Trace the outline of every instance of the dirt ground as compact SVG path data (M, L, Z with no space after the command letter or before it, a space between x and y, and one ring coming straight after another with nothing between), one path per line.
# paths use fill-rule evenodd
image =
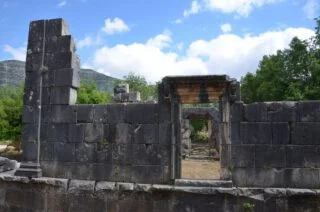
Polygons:
M220 163L219 161L209 160L182 160L182 178L193 179L219 179L220 177Z

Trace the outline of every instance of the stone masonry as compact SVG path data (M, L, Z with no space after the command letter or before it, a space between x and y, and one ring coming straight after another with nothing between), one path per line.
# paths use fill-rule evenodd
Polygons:
M75 105L77 90L79 86L79 60L75 53L75 47L72 37L68 33L67 24L61 19L31 21L28 43L28 52L26 64L26 75L24 103L22 143L23 147L23 162L21 168L17 170L16 175L29 176L34 176L34 169L39 170L38 165L29 165L39 163L43 176L93 180L104 180L128 182L165 183L170 180L169 164L170 160L171 123L170 104L166 103L154 104L125 104L93 105ZM39 111L41 115L41 123L40 127L41 135L39 144L37 139ZM42 99L40 104L40 87L42 87ZM40 80L42 76L42 86Z
M232 177L233 183L237 186L262 187L289 187L312 188L320 188L320 135L319 131L320 127L320 101L304 101L300 102L275 102L255 103L246 105L241 102L237 102L232 105L231 114L231 149L230 168L232 171Z

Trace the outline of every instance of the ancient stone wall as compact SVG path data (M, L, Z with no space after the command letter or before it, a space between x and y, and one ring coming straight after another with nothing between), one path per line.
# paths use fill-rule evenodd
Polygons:
M303 101L299 102L277 102L255 103L246 105L241 102L237 102L232 105L231 112L231 147L230 170L232 170L232 177L233 183L237 186L280 187L320 188L320 180L319 176L320 166L320 101Z
M49 178L35 178L30 180L26 178L0 176L0 211L5 212L14 212L18 211L39 212L45 211L50 212L64 211L91 212L99 212L103 211L114 212L181 212L190 211L194 212L219 211L223 212L244 211L259 211L263 212L276 211L290 212L295 211L319 211L320 191L308 189L298 189L242 188L186 187L168 185L146 184L119 183L100 181L73 180Z
M34 21L30 25L28 48L28 54L26 64L26 77L24 101L22 142L23 150L23 163L15 175L32 176L40 176L39 165L42 170L43 176L79 179L104 180L128 182L166 183L170 180L169 164L170 160L171 122L170 104L137 104L81 105L75 105L77 92L79 85L79 60L75 53L75 49L71 36L67 35L68 27L62 19ZM37 168L37 175L34 174L33 168ZM40 139L38 139L38 132L40 128ZM41 120L38 119L41 113Z

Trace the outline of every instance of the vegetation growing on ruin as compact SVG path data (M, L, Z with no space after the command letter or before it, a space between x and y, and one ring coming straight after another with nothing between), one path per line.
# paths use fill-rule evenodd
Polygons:
M82 80L80 88L78 90L77 100L77 104L104 104L111 103L112 101L112 97L109 93L101 91L98 90L97 85L93 80L89 80L88 82L83 82Z
M283 50L278 50L276 54L270 55L265 55L260 62L259 66L255 74L247 73L241 80L241 90L242 98L245 103L264 101L299 100L313 100L320 99L320 17L316 21L315 36L308 40L301 40L297 37L293 38L288 48Z

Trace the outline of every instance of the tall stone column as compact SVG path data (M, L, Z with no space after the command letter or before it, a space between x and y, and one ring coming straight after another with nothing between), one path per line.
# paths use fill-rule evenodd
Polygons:
M32 177L41 177L42 173L40 161L41 146L41 139L47 132L44 128L52 123L52 113L68 105L76 104L77 90L79 86L79 58L74 54L75 50L74 42L72 38L68 33L68 27L63 19L52 19L50 20L41 20L30 22L25 72L26 71L25 87L24 91L23 124L22 138L23 160L20 167L14 175Z

